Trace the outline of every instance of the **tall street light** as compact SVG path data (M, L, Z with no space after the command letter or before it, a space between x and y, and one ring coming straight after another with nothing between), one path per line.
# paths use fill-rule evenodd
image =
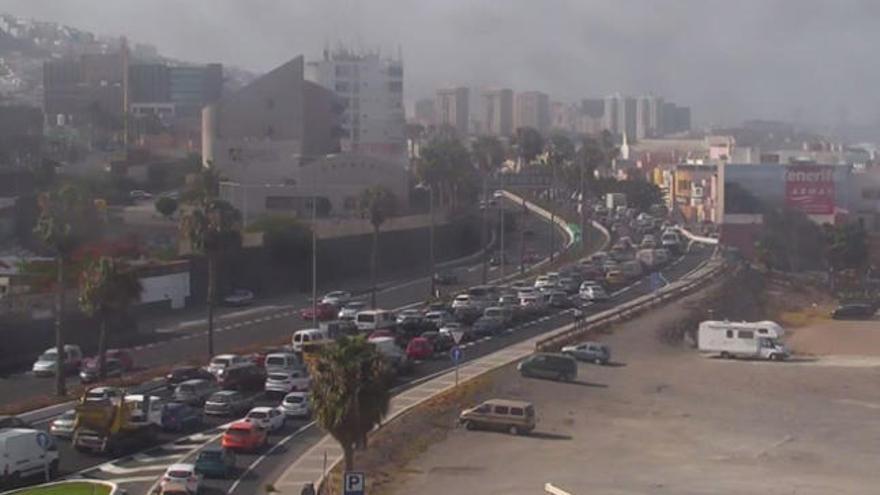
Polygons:
M429 215L430 219L429 228L429 263L430 291L429 298L435 297L436 291L435 255L435 218L433 185L422 183L416 187L428 191L429 199Z
M313 182L311 206L312 244L311 252L312 274L312 324L313 328L318 328L317 301L317 215L317 197L316 176L313 174Z

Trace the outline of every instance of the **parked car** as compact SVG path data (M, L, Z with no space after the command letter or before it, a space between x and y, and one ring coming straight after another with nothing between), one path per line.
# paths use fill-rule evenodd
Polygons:
M220 478L230 478L235 471L236 467L236 454L232 451L221 447L209 446L199 452L194 463L196 472L205 477Z
M333 306L336 308L340 308L350 302L352 298L352 294L347 291L333 291L324 295L321 300L321 304L328 304Z
M310 387L310 379L305 369L298 369L300 370L274 371L269 373L265 382L265 390L267 394L271 393L284 394L294 391L308 391Z
M422 313L417 309L405 309L396 314L396 325L405 332L411 332L420 329L424 318Z
M555 289L557 288L558 278L557 281L546 275L542 275L537 277L534 284L534 288L540 291Z
M203 368L195 366L180 366L172 369L165 377L165 383L167 388L172 389L182 382L190 380L199 379L209 380L213 381L215 379L214 375Z
M266 371L252 363L245 366L227 368L218 372L217 382L220 387L227 390L237 390L241 391L248 390L261 390L266 378Z
M362 311L367 309L367 303L362 301L351 301L342 306L338 313L336 317L340 320L349 321L354 321L358 313Z
M867 304L857 303L841 304L833 311L831 315L833 319L870 319L874 314L876 310L873 306Z
M459 414L459 423L469 430L480 428L507 431L513 434L523 434L531 431L536 427L536 422L534 406L529 402L498 399L490 399L472 408L466 409Z
M289 352L274 352L266 355L263 368L269 373L276 371L288 371L303 368L303 363L300 357L291 351Z
M236 451L255 452L267 446L268 444L268 435L266 430L255 424L247 421L238 421L229 426L223 435L221 442L223 448Z
M223 297L222 302L224 306L237 307L246 306L252 304L255 299L254 293L252 291L245 289L235 289L229 294Z
M53 436L61 438L71 438L73 435L76 419L76 412L73 410L68 410L63 413L52 421L50 424L49 431ZM13 426L16 428L27 428L27 426ZM0 428L5 428L4 426L0 426Z
M410 340L406 348L406 354L408 359L413 360L424 360L429 359L432 357L434 350L434 346L428 339L421 337L416 337Z
M554 379L562 381L573 381L577 375L577 364L573 357L564 354L548 353L536 353L519 363L517 369L523 377L546 378Z
M52 347L43 352L32 366L32 373L37 376L52 376L56 373L57 355L57 347ZM83 355L79 346L70 344L66 344L64 348L65 355L62 362L64 369L62 370L65 374L73 372L79 369L82 363Z
M457 322L449 322L438 330L441 335L447 335L451 339L453 339L453 333L458 331L462 332L461 342L467 342L473 339L473 334L471 330Z
M245 420L256 424L270 432L273 432L281 429L285 426L286 416L279 410L281 408L260 406L252 408L245 417Z
M442 271L434 274L434 279L436 284L441 285L452 285L458 283L458 276L452 271Z
M611 354L609 346L605 344L596 342L586 342L575 345L565 346L561 349L561 353L569 355L580 361L592 362L603 365L608 364L611 358Z
M168 431L185 431L194 429L202 424L203 416L201 410L181 402L171 402L164 405L162 412L161 421L162 428Z
M300 318L307 321L316 319L319 321L327 321L335 318L338 312L336 306L322 302L312 306L307 306L299 311Z
M215 376L219 375L221 371L237 367L247 366L253 364L251 360L244 356L233 354L220 354L212 358L207 368L207 370Z
M99 360L95 359L96 360L91 360L84 364L79 374L80 380L82 383L87 384L98 381L100 377L100 371ZM117 359L105 359L105 378L117 378L122 376L123 372L123 364Z
M472 326L473 333L478 337L498 334L504 330L505 326L503 319L499 317L482 316L475 321L475 322Z
M242 415L253 406L253 400L238 391L222 390L215 393L209 397L205 403L204 409L204 413L209 415L236 416Z
M187 491L192 494L197 494L201 486L202 476L197 473L193 464L180 463L169 466L163 476L160 482L159 488L163 490L169 485L181 485L185 486Z
M173 397L175 401L185 403L191 405L201 406L209 397L219 390L218 386L213 377L210 379L193 379L184 381L178 384L175 389Z
M614 269L607 272L606 277L606 281L609 285L614 286L618 286L623 285L626 281L626 277L622 271Z
M132 354L128 350L122 349L108 349L105 353L105 359L115 359L119 361L122 367L123 371L131 371L134 367L134 360ZM97 355L83 360L80 369L91 366L96 366L99 359Z
M298 391L286 394L282 401L281 408L284 414L290 417L309 417L311 414L311 407L310 396L308 392Z
M142 190L131 190L129 193L129 197L133 200L150 200L153 196L152 194L146 191Z

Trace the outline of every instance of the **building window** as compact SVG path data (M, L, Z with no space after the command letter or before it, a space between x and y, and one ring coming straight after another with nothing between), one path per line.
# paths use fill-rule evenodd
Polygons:
M350 86L348 82L342 81L337 81L335 85L335 91L338 92L348 92L350 88Z
M403 90L403 85L402 81L391 81L388 83L388 87L389 91L397 93L401 93Z

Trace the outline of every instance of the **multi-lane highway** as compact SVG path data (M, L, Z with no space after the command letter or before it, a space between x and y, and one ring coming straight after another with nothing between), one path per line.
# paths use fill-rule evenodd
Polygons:
M183 458L191 459L200 448L217 443L224 423L232 419L228 418L208 422L208 430L182 438L176 438L172 435L162 435L166 444L135 455L81 470L81 475L118 482L132 494L147 493L166 466ZM204 493L228 493L245 495L259 492L264 484L275 479L285 467L321 438L324 434L307 419L289 421L284 429L273 436L273 447L268 451L255 455L239 455L237 477L225 480L207 480ZM572 317L568 310L550 314L538 320L521 324L498 336L485 338L465 345L464 360L470 360L489 354L519 341L544 333L570 321ZM671 281L692 270L709 257L710 250L697 247L694 251L676 260L662 271L664 278ZM451 363L445 358L420 363L415 373L398 384L401 390L411 383L426 379L450 367ZM650 292L650 285L644 279L617 292L608 303L587 310L598 311ZM260 399L259 404L274 405L278 404Z
M116 481L133 493L145 493L167 465L197 451L201 447L216 442L224 424L233 418L207 420L202 431L185 436L170 434L160 434L157 446L124 458L113 460L76 452L65 442L61 443L62 474L91 477ZM256 493L262 483L272 479L276 472L322 436L321 432L306 420L288 422L285 428L274 436L272 449L262 455L243 455L238 458L239 473L235 479L209 481L206 493ZM221 322L217 336L217 346L221 351L230 350L259 341L270 342L288 338L294 329L307 326L307 322L298 322L292 306L247 310L235 316L235 320ZM465 360L482 356L529 337L540 334L567 322L572 316L567 312L559 312L512 328L500 336L485 338L465 345ZM204 347L203 330L193 325L183 327L181 334L174 341L161 343L139 350L138 359L149 366L181 362L202 354ZM387 288L378 297L382 307L397 308L417 303L428 290L428 280L420 279ZM664 279L673 280L697 266L708 254L698 250L676 260L663 271ZM399 387L406 387L407 382L422 380L449 367L449 360L439 359L420 363L415 373L399 383ZM651 290L647 283L640 281L619 291L605 307L636 297ZM472 285L480 280L480 264L457 269L463 285ZM547 233L546 221L531 217L524 228ZM545 256L550 243L538 236L529 248ZM516 259L519 246L507 246L510 259ZM257 396L257 404L277 405L277 400L273 402ZM38 423L37 427L45 427L51 417ZM491 278L498 275L496 269L491 272Z
M293 331L310 326L310 322L300 321L296 311L307 304L307 296L300 296L292 303L264 306L226 312L219 320L215 332L215 347L218 353L227 352L261 343L268 344L288 341ZM205 332L204 323L196 321L163 326L159 333L171 333L162 340L134 349L139 366L151 368L190 361L204 363ZM396 308L423 301L429 293L430 283L429 278L421 277L412 280L389 285L378 294L378 302L381 307ZM52 379L39 379L25 372L0 379L0 395L17 400L51 392ZM65 442L61 442L61 475L73 475L105 463L107 459L77 452ZM526 241L526 249L546 258L549 251L549 231L546 220L529 214L521 228L533 231L536 236ZM99 473L138 479L144 477L142 467L151 465L146 459L155 459L147 452L135 457L136 466L122 469L113 468L115 463L106 465ZM477 260L470 260L470 264L453 269L460 280L459 287L480 283L482 264ZM56 407L49 413L25 414L24 418L33 421L36 427L46 428L51 419L68 407ZM163 459L187 445L180 435L162 434L157 443L182 442L178 447L170 446L158 451ZM518 259L519 243L509 243L505 246L508 260ZM209 431L224 422L208 420L204 427ZM497 267L490 267L489 278L497 277L500 271ZM507 273L518 269L509 264L505 269ZM195 436L195 440L203 444L205 436ZM147 384L144 389L156 388L151 384ZM452 286L442 290L454 290ZM563 245L557 241L556 247Z

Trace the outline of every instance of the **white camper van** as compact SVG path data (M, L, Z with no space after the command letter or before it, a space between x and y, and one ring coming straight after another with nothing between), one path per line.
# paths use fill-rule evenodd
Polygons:
M737 357L756 358L775 360L784 360L789 356L789 352L779 340L784 334L784 329L776 323L771 321L751 322L705 321L700 324L698 334L698 347L700 351L719 355L723 358L733 358Z

